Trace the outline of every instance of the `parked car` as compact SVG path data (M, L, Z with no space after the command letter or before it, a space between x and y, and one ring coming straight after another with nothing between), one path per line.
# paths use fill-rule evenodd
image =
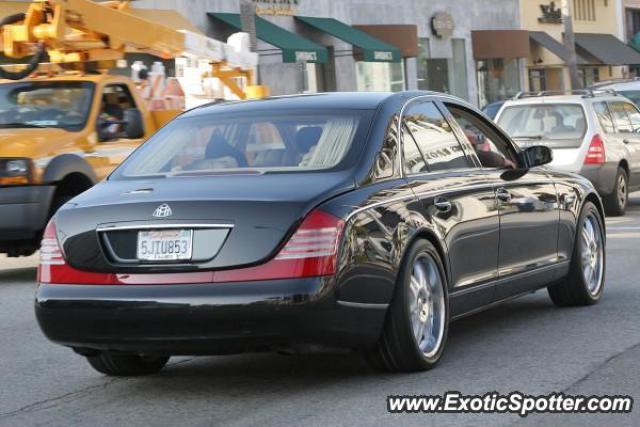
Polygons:
M502 101L499 101L488 104L482 108L482 110L489 118L494 119L501 108L505 101L501 100Z
M603 199L608 215L625 215L629 192L640 189L640 112L634 104L624 97L616 94L586 91L579 94L555 95L538 94L520 97L506 102L495 120L505 130L520 147L525 148L532 145L545 145L553 150L553 160L549 165L553 170L578 173L588 178L594 185Z
M97 370L108 375L137 375L158 372L172 355L224 354L322 345L361 350L374 365L396 372L433 368L444 352L449 322L511 298L547 287L552 301L559 306L595 304L602 296L605 270L605 234L601 201L592 185L584 178L538 167L552 160L549 148L537 146L519 150L506 135L476 109L456 98L431 92L391 93L341 93L286 97L202 107L183 114L161 130L127 159L109 178L63 206L45 229L35 307L39 325L49 340L73 348Z
M600 82L593 85L588 89L595 91L614 91L624 96L633 102L636 106L640 107L640 79L636 78L631 79L620 79Z

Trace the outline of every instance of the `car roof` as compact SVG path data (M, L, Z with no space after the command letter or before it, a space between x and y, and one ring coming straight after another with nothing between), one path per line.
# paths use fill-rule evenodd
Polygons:
M380 104L394 95L390 92L337 92L333 93L304 94L298 95L275 96L262 99L252 100L223 102L204 105L187 112L182 116L197 116L202 114L219 113L223 112L230 113L237 111L247 112L277 109L295 110L302 109L337 109L370 110L378 108Z
M614 101L618 100L626 101L626 98L620 96L612 95L584 96L586 95L552 95L550 96L535 96L509 100L505 102L505 106L520 105L560 104L584 104L590 101Z
M387 103L390 105L401 104L413 98L424 96L447 99L453 102L471 107L466 101L443 93L428 91L405 91L403 92L338 92L276 96L255 100L233 101L214 103L201 106L184 113L180 117L190 117L211 114L240 112L245 113L271 111L275 109L286 110L316 110L321 109L334 110L338 109L347 110L375 110Z

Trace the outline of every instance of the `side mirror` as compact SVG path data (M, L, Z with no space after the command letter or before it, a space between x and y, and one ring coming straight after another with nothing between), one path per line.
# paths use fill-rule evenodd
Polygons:
M128 139L138 139L144 137L144 129L142 113L138 109L132 108L124 111L124 116L123 120L125 128L125 133Z
M532 167L544 165L552 162L553 158L552 150L546 146L532 146L525 149L522 154L526 163L528 167Z

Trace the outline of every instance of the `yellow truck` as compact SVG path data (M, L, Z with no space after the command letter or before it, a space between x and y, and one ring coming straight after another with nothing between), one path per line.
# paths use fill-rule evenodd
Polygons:
M59 206L90 187L107 175L143 141L176 112L149 112L131 79L105 74L29 78L18 81L0 81L0 252L15 256L30 254L37 249L41 233L48 219Z
M125 1L94 2L90 0L32 0L25 13L14 14L0 20L0 53L13 60L23 60L20 65L0 65L0 120L0 252L13 256L28 255L37 250L42 232L50 216L64 203L105 177L143 141L179 111L149 111L133 81L125 77L110 75L105 71L128 52L147 53L164 59L177 58L195 64L199 73L203 63L211 69L207 76L215 79L236 99L266 95L269 89L253 85L258 55L248 50L247 35L241 34L227 44L188 30L178 30L135 13Z

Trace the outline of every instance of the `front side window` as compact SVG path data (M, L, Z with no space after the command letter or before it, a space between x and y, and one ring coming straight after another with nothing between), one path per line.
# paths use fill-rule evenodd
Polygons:
M72 131L78 131L84 128L87 121L95 87L94 83L84 82L60 81L56 82L39 81L35 82L7 83L0 85L0 128L24 128L37 127L60 128Z
M450 112L464 133L465 137L473 148L482 166L486 168L517 168L517 154L509 142L503 139L477 116L469 111L453 105L446 105Z
M126 85L118 84L105 86L101 99L101 107L97 122L97 130L100 141L110 141L122 138L127 138L125 119L125 111L136 108L135 102Z
M415 143L417 151L409 149L410 156L419 153L423 155L430 171L437 171L464 168L472 166L449 124L433 102L420 102L411 104L403 117L403 125L406 129L407 135L411 137ZM412 145L404 143L410 147ZM415 168L420 166L411 166Z
M366 132L371 115L370 111L284 111L268 113L236 114L232 115L212 114L177 119L156 134L126 161L115 176L182 175L220 173L227 171L278 172L292 172L333 168L345 157L358 133Z

